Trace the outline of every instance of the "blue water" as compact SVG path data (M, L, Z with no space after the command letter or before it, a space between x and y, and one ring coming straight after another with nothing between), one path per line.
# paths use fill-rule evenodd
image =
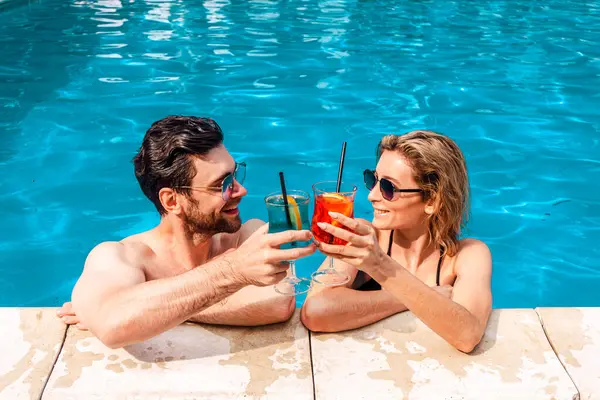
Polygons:
M307 191L316 180L335 179L341 141L348 140L345 178L360 183L362 169L374 166L374 148L381 135L423 128L437 130L455 138L466 154L472 185L472 215L467 234L484 240L492 249L494 307L600 305L600 186L600 1L551 0L471 1L316 1L118 1L7 1L0 8L0 294L0 306L58 305L67 300L88 251L100 241L118 239L153 226L159 218L136 184L131 161L149 124L171 113L214 117L225 131L226 145L237 159L248 163L247 187L251 193L242 204L242 217L267 218L262 196L277 189L279 169L285 172L289 186ZM319 254L299 262L299 274L308 276L323 259ZM360 185L355 214L370 217L366 190Z

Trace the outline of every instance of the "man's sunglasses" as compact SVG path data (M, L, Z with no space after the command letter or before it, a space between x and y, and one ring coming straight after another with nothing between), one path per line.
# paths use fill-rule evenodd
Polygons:
M393 201L396 193L416 193L423 192L423 189L400 189L396 188L392 182L385 178L379 179L376 174L373 170L366 169L363 173L365 186L370 191L379 183L381 193L383 198L388 201Z
M195 189L203 189L220 190L222 195L222 199L227 202L231 199L231 194L233 193L234 187L236 180L241 186L244 183L246 175L246 162L236 163L234 171L225 176L220 186L208 186L204 187L194 186L180 186L180 188Z

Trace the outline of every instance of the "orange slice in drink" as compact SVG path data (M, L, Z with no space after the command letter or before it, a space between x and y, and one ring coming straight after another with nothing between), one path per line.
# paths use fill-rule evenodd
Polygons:
M300 213L299 208L295 199L293 196L287 195L288 208L293 229L298 230L302 230L302 222Z
M352 213L353 205L351 201L346 197L341 194L337 193L325 193L322 195L324 202L328 204L326 207L327 211L336 212L345 216L349 217ZM333 226L345 228L345 226L334 219L331 223Z
M344 196L338 193L325 193L321 195L327 202L336 203L343 203L348 201Z

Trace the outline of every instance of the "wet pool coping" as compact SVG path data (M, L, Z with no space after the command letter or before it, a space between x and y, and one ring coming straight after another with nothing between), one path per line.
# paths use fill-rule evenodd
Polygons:
M600 399L600 307L576 308L494 309L483 340L471 354L464 354L451 347L410 312L401 313L364 328L336 334L317 334L308 332L299 321L299 310L285 323L253 328L184 324L147 341L121 349L109 349L87 332L65 326L56 316L56 308L0 308L0 399L164 398L173 399L365 399Z

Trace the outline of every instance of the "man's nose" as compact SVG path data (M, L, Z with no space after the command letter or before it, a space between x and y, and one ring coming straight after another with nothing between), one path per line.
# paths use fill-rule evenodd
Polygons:
M240 183L236 180L234 186L233 192L231 197L233 198L237 198L245 196L248 192L246 188Z

